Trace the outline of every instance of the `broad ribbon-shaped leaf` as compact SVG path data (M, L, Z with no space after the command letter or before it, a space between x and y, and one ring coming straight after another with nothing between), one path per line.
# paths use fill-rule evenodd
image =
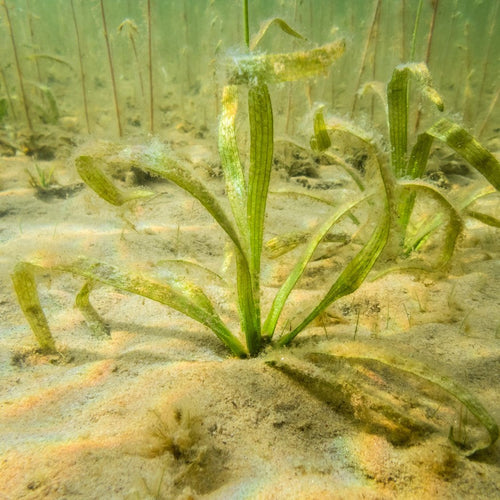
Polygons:
M410 76L414 77L419 84L421 92L433 102L441 112L444 107L442 100L431 84L431 78L427 66L423 63L408 63L396 67L387 88L388 115L392 165L395 176L399 179L408 175L407 147L408 137L408 126L409 98L408 93Z
M341 40L332 42L311 50L279 54L253 54L234 57L230 62L228 80L230 84L252 84L258 82L269 83L279 83L313 77L326 73L329 66L343 54L345 49L345 42Z

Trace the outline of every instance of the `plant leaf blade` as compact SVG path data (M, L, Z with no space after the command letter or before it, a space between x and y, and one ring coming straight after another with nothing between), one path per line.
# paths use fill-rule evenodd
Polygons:
M258 32L252 39L250 43L250 51L254 50L262 40L268 31L271 26L276 25L285 33L289 35L298 39L304 40L306 38L292 28L281 18L276 17L262 23Z
M427 133L445 143L453 149L477 170L494 186L496 190L500 190L500 162L487 150L469 133L461 126L447 119L443 118L428 130Z
M234 58L230 66L228 79L229 83L234 85L247 84L254 82L279 83L317 76L326 73L328 67L344 53L345 47L345 42L341 40L332 42L311 50L279 54L269 54L247 55Z

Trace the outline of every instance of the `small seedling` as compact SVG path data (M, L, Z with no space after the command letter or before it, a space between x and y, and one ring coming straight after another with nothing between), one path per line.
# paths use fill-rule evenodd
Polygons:
M38 191L46 191L55 184L57 184L54 179L54 173L55 167L47 168L40 167L38 164L35 164L35 173L29 170L25 170L29 176L30 180L30 185Z

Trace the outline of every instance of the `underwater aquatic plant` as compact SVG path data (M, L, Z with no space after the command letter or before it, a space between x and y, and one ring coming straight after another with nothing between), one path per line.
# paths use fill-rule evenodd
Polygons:
M381 190L385 193L377 200L372 191L365 192L332 212L308 238L303 252L276 295L264 320L261 311L261 264L265 218L272 164L274 138L272 105L268 85L296 80L321 74L344 52L344 41L336 41L311 50L280 54L248 54L228 61L228 85L224 87L219 132L219 148L230 212L223 208L219 201L193 173L165 147L157 141L145 146L117 146L103 155L91 149L75 159L76 167L81 179L102 198L112 204L119 206L131 201L151 197L153 193L141 189L130 192L118 188L104 172L105 165L112 161L135 167L173 182L199 201L212 216L232 243L236 260L236 291L242 336L228 328L203 290L183 277L176 276L161 280L149 279L86 257L49 268L35 263L21 262L17 264L12 275L13 284L21 307L43 351L55 353L57 349L40 302L35 280L36 274L52 270L71 273L86 280L77 297L77 304L95 334L109 336L109 329L92 306L89 299L92 288L98 282L145 297L166 305L205 325L238 357L257 356L273 343L276 328L286 302L318 246L337 222L363 203L371 203L374 209L364 229L369 235L363 246L348 263L313 309L297 326L274 342L274 347L287 346L334 301L356 290L363 282L383 250L389 237L390 221L391 184L390 173L384 161L378 161ZM370 417L378 412L387 420L399 422L404 420L404 426L410 433L420 425L393 404L387 404L377 395L371 395L369 384L357 390L349 377L358 375L355 367L336 382L333 367L338 359L345 361L347 367L357 363L358 358L368 358L398 371L410 373L440 387L464 404L489 432L489 442L473 446L471 454L490 445L498 438L498 427L483 406L467 391L448 379L440 377L421 365L405 363L396 357L378 353L354 356L348 349L331 351L326 349L320 352L280 351L267 357L267 363L286 373L315 380L334 391L338 390L344 399L368 399L364 415ZM250 134L249 168L244 170L237 145L236 120L241 86L248 87L248 115ZM320 134L319 142L324 146L327 141L325 134ZM323 124L319 118L315 123L319 130ZM361 409L353 407L353 411L361 416Z
M366 151L379 162L387 163L390 173L387 177L391 220L391 233L386 252L389 260L401 256L408 256L423 245L434 232L446 223L446 233L440 258L434 267L443 267L450 260L463 225L462 216L467 214L492 225L498 225L497 220L468 210L469 206L479 198L500 189L500 165L497 159L461 126L446 118L441 118L432 126L415 138L411 152L408 147L408 131L410 102L408 92L410 78L415 79L421 94L443 112L444 105L440 96L432 86L429 72L425 63L407 63L395 68L385 95L373 81L365 87L376 91L383 101L387 111L389 133L390 161L384 157L383 148L378 146L370 134L353 125L342 123L326 125L323 114L323 107L317 110L315 118L315 129L311 144L319 151L326 151L332 142L327 134L337 132L346 134L355 141L361 142ZM463 199L452 201L438 188L424 180L432 144L435 139L448 145L489 181L491 186ZM409 226L417 194L429 197L439 203L440 211L427 219L416 230L410 231ZM407 269L415 264L411 261L404 264Z
M63 269L86 277L90 281L98 281L145 296L171 306L207 326L238 356L257 355L273 335L278 317L290 292L302 273L315 248L328 230L346 211L365 200L366 196L350 203L346 209L337 211L311 242L311 246L274 302L268 320L261 326L260 311L260 271L265 212L272 164L273 136L273 120L271 102L266 81L288 81L321 73L344 52L344 44L341 40L307 52L264 55L249 55L233 60L228 67L230 85L224 88L219 135L219 149L226 180L226 186L232 214L227 214L213 194L179 161L163 146L157 142L145 147L126 147L114 152L114 157L148 172L174 182L201 202L233 242L237 257L237 281L241 326L245 336L245 346L224 324L203 292L193 284L176 280L163 284L132 277L106 265L83 259ZM368 245L356 256L336 282L329 294L315 312L314 316L335 299L352 291L360 285L384 245L387 226L382 219ZM150 192L142 190L127 192L116 187L103 171L101 165L107 159L87 154L76 158L76 167L82 179L104 199L115 206L138 198L152 196ZM47 325L40 327L46 320L41 309L33 301L35 265L20 262L14 274L15 287L24 311L34 318L31 323L41 348L54 352L55 345ZM238 103L238 89L236 84L249 86L250 162L247 182L239 157L236 141L235 122ZM280 344L286 344L315 317L311 316L288 340L281 339Z

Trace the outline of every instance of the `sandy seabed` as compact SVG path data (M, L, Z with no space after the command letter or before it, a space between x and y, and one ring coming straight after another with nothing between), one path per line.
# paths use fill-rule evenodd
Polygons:
M371 426L371 415L346 410L302 381L266 365L263 359L234 360L213 334L200 325L159 304L105 287L94 290L92 300L111 328L111 337L103 340L92 337L73 301L83 281L67 274L48 274L40 279L41 299L61 354L60 358L36 354L36 344L16 300L9 276L17 260L36 258L46 264L85 255L141 272L165 273L161 259L191 257L220 274L229 259L222 232L197 203L167 182L153 186L162 195L129 208L117 209L105 203L87 188L75 188L67 198L40 200L30 186L24 169L33 167L33 161L27 157L0 158L0 484L0 499L127 498L273 499L500 498L500 445L470 460L447 439L450 426L459 431L470 419L456 407L442 427L418 436L394 437L387 425ZM297 338L298 344L323 349L355 341L359 349L382 348L423 362L467 387L500 421L499 317L500 273L498 230L468 222L448 275L438 276L392 273L364 285L354 294L333 305L328 316ZM286 311L295 311L316 298L329 268L337 271L339 260L334 255L316 262ZM231 327L238 329L234 299L216 279L207 288ZM311 201L311 209L279 197L270 201L269 212L291 212L288 223L293 230L293 205L313 223L323 214ZM269 300L290 264L286 256L266 269L264 295ZM71 162L55 161L41 166L55 166L55 177L63 187L80 183ZM392 396L409 391L404 378L379 374L378 386ZM223 195L223 181L206 176L205 180L217 194ZM194 154L211 160L215 152L200 145ZM289 183L276 174L273 189L286 188ZM284 231L271 220L267 237ZM453 408L443 395L443 406ZM442 404L434 399L436 412Z

